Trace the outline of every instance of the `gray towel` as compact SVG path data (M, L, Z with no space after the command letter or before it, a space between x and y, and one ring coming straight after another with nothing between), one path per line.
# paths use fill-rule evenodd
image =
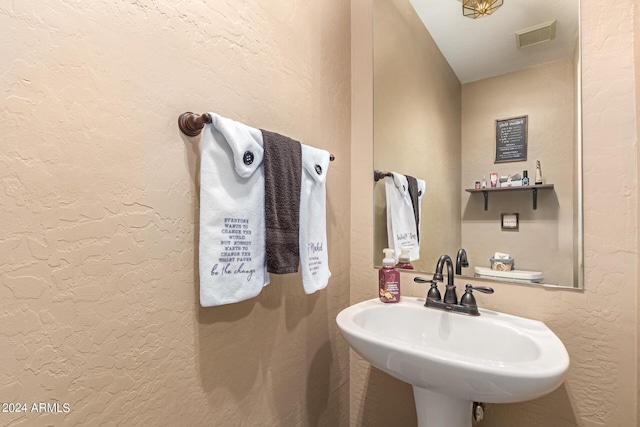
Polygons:
M409 175L405 175L407 179L408 183L408 191L412 202L414 215L416 226L417 239L419 242L419 234L420 230L419 225L420 216L419 218L418 186L417 179Z
M299 225L300 199L302 168L300 143L288 137L272 132L261 130L264 143L265 203L266 249L267 272L277 274L297 273L299 262Z

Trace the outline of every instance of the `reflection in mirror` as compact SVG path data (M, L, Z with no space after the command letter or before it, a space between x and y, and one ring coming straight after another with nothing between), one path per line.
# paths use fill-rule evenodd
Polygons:
M454 259L460 248L466 249L469 267L462 269L462 276L578 288L582 287L582 199L580 87L579 0L559 2L551 0L510 0L491 15L474 19L463 16L461 2L457 0L374 0L374 170L394 172L424 181L419 224L420 247L411 262L416 271L432 273L440 255L448 254ZM395 185L392 177L386 177L374 183L374 265L381 266L382 250L397 241L387 219L389 214L400 211L395 201L387 203L386 190ZM530 180L529 188L500 188L500 181L512 177L509 185L518 186L525 170ZM491 173L498 174L497 188L475 190L478 182L486 181L489 188ZM536 161L540 162L544 187L535 186ZM499 126L514 125L511 135L501 131ZM552 40L521 46L538 40L539 34ZM505 260L493 259L496 253L507 254ZM533 34L517 37L520 31Z

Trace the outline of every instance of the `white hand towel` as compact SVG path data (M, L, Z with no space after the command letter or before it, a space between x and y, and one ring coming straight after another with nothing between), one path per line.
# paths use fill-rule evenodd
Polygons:
M328 263L328 254L326 228L326 178L330 160L330 153L324 150L302 145L301 149L302 171L300 205L300 232L299 237L301 271L304 290L307 295L326 287L331 274Z
M420 245L417 232L416 221L406 176L392 171L392 177L385 177L385 186L387 217L388 244L390 248L394 249L396 256L400 254L402 246L412 246L408 251L411 262L419 259ZM417 179L418 187L418 199L419 203L418 216L421 217L421 201L426 187L424 180Z
M261 131L211 112L212 123L205 126L202 140L200 196L200 237L199 248L200 304L204 307L215 306L247 300L259 294L263 287L270 283L266 268L265 247L264 193L263 142Z

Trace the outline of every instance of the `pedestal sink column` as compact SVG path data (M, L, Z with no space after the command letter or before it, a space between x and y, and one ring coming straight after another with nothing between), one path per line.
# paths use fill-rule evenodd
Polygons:
M472 413L473 401L465 400L454 398L424 389L419 387L413 386L414 396L416 407L418 427L472 427Z

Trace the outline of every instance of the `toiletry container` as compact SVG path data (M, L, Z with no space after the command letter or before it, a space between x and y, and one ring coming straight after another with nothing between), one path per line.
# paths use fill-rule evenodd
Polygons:
M379 270L379 297L382 302L387 303L394 303L400 301L400 273L395 267L394 250L386 247L383 251L385 255L383 261L383 268Z
M523 186L528 186L530 182L529 179L528 174L528 170L524 170L523 172L522 183Z
M539 160L535 162L537 163L536 164L535 183L536 185L540 185L544 183L543 176L542 174L540 161Z
M410 257L408 252L411 247L412 246L402 246L401 249L401 254L399 257L398 263L394 266L397 268L408 269L413 270L414 268L412 265L410 261Z
M510 271L514 269L514 258L506 258L506 259L491 257L490 260L490 266L492 270L501 271Z
M493 171L490 175L490 180L491 186L492 188L496 188L498 185L498 173L494 172Z

